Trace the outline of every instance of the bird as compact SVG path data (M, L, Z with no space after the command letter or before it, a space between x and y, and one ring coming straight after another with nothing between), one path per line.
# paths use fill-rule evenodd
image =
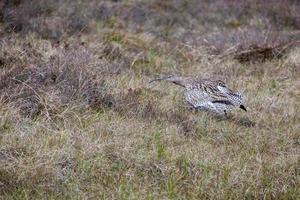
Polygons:
M230 111L237 107L245 111L247 111L246 107L243 105L244 101L244 97L243 97L242 93L234 91L226 86L226 84L222 81L217 79L185 77L173 75L169 75L163 77L154 79L149 82L150 83L157 81L168 81L173 83L184 88L184 95L185 99L191 107L197 109L201 110L210 111L219 115L227 115Z

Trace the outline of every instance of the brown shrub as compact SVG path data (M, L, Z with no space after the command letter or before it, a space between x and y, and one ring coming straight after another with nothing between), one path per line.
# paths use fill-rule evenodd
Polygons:
M21 59L15 63L10 63L11 67L4 71L0 78L0 87L1 95L5 101L13 104L18 107L23 115L31 117L35 117L44 112L48 114L53 115L71 102L76 101L81 101L88 105L93 104L93 99L96 95L102 105L109 105L109 94L106 94L107 90L100 73L96 77L85 65L91 62L95 62L92 54L84 48L72 47L68 50L58 48L59 54L52 56L48 62L40 63L39 59L40 58L33 54L33 61L29 67ZM31 52L30 47L26 47L26 51Z
M286 53L288 49L300 42L290 42L290 43L282 45L272 46L266 46L268 45L262 46L253 45L247 50L246 50L238 52L234 55L234 59L236 59L240 62L242 63L249 62L262 62L266 60L270 60L276 58L280 58Z

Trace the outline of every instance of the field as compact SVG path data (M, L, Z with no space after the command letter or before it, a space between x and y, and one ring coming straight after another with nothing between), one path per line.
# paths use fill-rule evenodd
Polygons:
M0 0L0 199L247 199L300 199L300 2L296 0L217 0L211 1L199 0L93 0L89 1L27 0ZM182 95L182 89L167 82L148 83L151 79L170 74L221 79L231 87L245 94L247 111L235 110L227 117L218 117L209 113L189 109Z

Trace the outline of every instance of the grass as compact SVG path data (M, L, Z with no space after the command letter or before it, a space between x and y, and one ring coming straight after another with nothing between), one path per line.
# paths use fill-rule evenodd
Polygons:
M299 5L297 1L252 2L202 1L135 1L46 1L29 1L25 0L1 5L0 34L0 199L300 199L300 118L299 114L300 84L300 46L292 46L279 58L272 58L261 61L240 62L228 53L232 49L243 50L255 45L265 45L274 46L299 39ZM186 106L180 88L163 82L148 84L149 80L161 74L177 74L219 78L225 81L229 86L245 93L248 112L234 111L228 119L216 118L208 113L189 110ZM228 12L232 8L237 12Z

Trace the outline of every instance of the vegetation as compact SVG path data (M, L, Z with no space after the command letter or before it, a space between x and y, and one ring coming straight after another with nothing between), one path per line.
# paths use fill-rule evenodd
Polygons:
M300 5L298 0L248 0L244 1L152 0L59 1L55 0L7 0L0 3L0 199L300 199L300 45ZM205 112L198 112L187 108L181 94L181 89L168 83L148 84L151 79L164 74L176 74L218 78L225 81L230 87L245 92L247 112L235 110L229 118L219 118Z

